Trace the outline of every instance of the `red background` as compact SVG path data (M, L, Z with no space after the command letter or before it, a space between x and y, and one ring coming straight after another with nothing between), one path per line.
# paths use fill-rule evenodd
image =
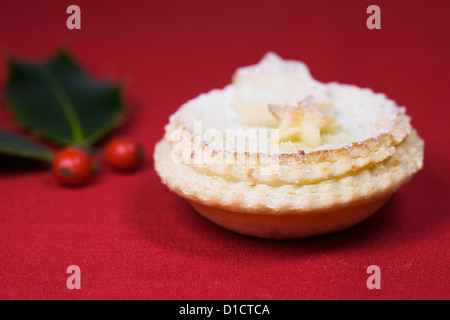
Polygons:
M33 163L0 155L0 299L383 299L449 299L449 158L450 4L449 0L415 1L105 1L2 1L0 13L0 43L2 52L37 59L46 57L63 44L71 48L76 58L95 76L127 81L127 99L132 109L127 122L108 137L124 134L134 136L142 142L148 155L144 168L135 174L116 174L106 167L90 186L74 190L61 187L49 171ZM154 171L151 156L169 116L185 101L211 89L226 86L237 67L255 63L270 49L285 58L301 60L307 63L315 79L356 84L382 92L406 107L413 123L426 142L425 169L403 188L375 215L359 225L339 233L302 240L270 241L240 236L222 229L200 217L185 201L172 193L161 183ZM81 7L82 30L68 30L66 9L72 3ZM381 30L368 30L366 9L372 3L381 7ZM73 264L81 267L81 290L68 290L66 268ZM373 264L381 267L381 290L368 290L366 268ZM0 126L11 129L10 119L0 104ZM3 63L0 68L0 82L2 89L7 72Z

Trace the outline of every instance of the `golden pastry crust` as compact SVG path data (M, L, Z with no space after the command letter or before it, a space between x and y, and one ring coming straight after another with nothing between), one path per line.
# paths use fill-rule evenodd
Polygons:
M330 179L312 184L286 184L278 186L271 186L267 184L257 184L246 181L235 181L226 178L197 171L194 167L183 164L175 164L171 159L171 149L169 140L164 139L157 144L155 150L155 167L163 182L173 191L185 198L201 203L238 212L256 213L262 211L272 214L301 214L301 211L308 211L319 209L344 207L355 201L360 201L371 198L380 198L394 192L410 179L415 173L423 167L423 142L414 131L396 150L392 156L372 167L351 175L347 175L338 179Z
M236 160L229 164L208 164L214 161L207 161L197 164L193 164L193 158L183 162L206 174L225 177L229 180L238 181L248 181L276 186L282 184L298 184L315 183L323 180L340 177L349 173L354 173L384 160L393 155L397 144L390 134L382 134L377 137L368 139L362 142L355 142L348 146L337 149L325 150L320 150L308 153L301 152L293 153L282 153L278 155L272 155L257 153L241 153L233 151L215 150L211 151L210 147L207 142L202 141L202 145L195 145L193 133L185 128L179 127L180 133L190 135L190 140L185 141L183 147L188 149L190 144L193 148L193 154L198 153L207 156L211 154L218 159L224 159L230 156ZM279 167L273 174L269 175L260 173L261 164L272 162L276 156ZM235 165L240 157L247 159L246 164Z
M341 229L361 221L376 210L423 166L423 142L412 127L404 109L385 97L370 90L336 83L324 84L312 79L305 65L298 62L286 61L270 53L257 65L238 69L230 85L221 90L214 90L186 103L171 117L164 136L154 149L155 168L162 180L170 189L186 199L204 216L224 227L244 234L272 238L302 237ZM244 136L241 144L235 145L236 136L227 136L230 128ZM257 137L263 140L251 140L251 130L260 130ZM271 141L267 150L267 138L275 134L276 139Z

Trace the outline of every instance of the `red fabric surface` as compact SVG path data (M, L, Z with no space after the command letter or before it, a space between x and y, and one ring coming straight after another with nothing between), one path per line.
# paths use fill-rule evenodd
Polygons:
M0 156L0 299L401 299L450 299L449 278L449 140L450 26L450 2L446 0L420 1L83 1L15 1L3 2L0 14L0 44L2 51L29 58L44 58L62 44L70 47L79 61L94 75L127 81L127 98L132 110L125 124L108 137L128 134L141 141L148 156L144 168L134 174L118 174L105 167L91 185L75 190L61 187L48 170L32 163ZM303 240L271 241L241 236L222 229L202 218L183 200L163 186L153 169L151 156L169 116L185 101L211 89L226 86L237 67L257 63L266 51L276 51L281 57L306 61L315 79L355 84L382 92L406 107L414 125L426 142L425 168L375 215L363 223L342 232ZM66 29L66 6L76 3L81 7L82 30ZM382 30L368 30L366 9L372 3L381 7ZM381 267L381 290L368 290L366 269L370 264ZM67 290L68 265L78 265L81 270L81 290ZM9 117L1 104L0 126L12 128ZM6 77L5 66L0 66L0 80L2 88Z

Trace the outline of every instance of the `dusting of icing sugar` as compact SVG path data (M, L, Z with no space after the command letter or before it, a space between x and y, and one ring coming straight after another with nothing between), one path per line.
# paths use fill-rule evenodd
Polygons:
M362 141L388 133L400 114L404 114L406 109L398 107L394 101L388 99L384 94L376 93L369 89L335 82L323 83L313 79L306 65L299 61L284 60L274 53L267 53L258 64L237 69L233 77L233 83L221 89L215 89L207 93L202 94L184 104L173 117L184 123L187 129L192 130L194 120L202 120L204 130L212 128L220 130L255 128L242 121L240 108L250 105L258 105L265 109L270 104L295 105L306 97L311 96L319 103L324 102L330 104L331 108L326 113L340 124L341 130L337 133L323 135L323 143L320 147L310 148L300 143L280 143L280 153L295 153L301 150L306 153L320 150L335 149L346 147L356 142Z

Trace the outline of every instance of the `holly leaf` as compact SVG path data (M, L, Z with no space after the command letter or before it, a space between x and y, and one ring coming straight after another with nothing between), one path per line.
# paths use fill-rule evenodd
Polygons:
M22 137L16 134L14 134L0 130L0 153L16 156L33 159L49 162L51 162L53 158L53 153L43 146L37 143Z
M19 123L41 137L63 146L69 145L90 146L119 124L125 110L125 105L122 99L122 91L119 85L106 81L96 81L90 78L74 61L66 52L61 51L53 58L42 63L31 63L18 60L13 58L8 61L10 76L6 86L6 99L9 106Z

